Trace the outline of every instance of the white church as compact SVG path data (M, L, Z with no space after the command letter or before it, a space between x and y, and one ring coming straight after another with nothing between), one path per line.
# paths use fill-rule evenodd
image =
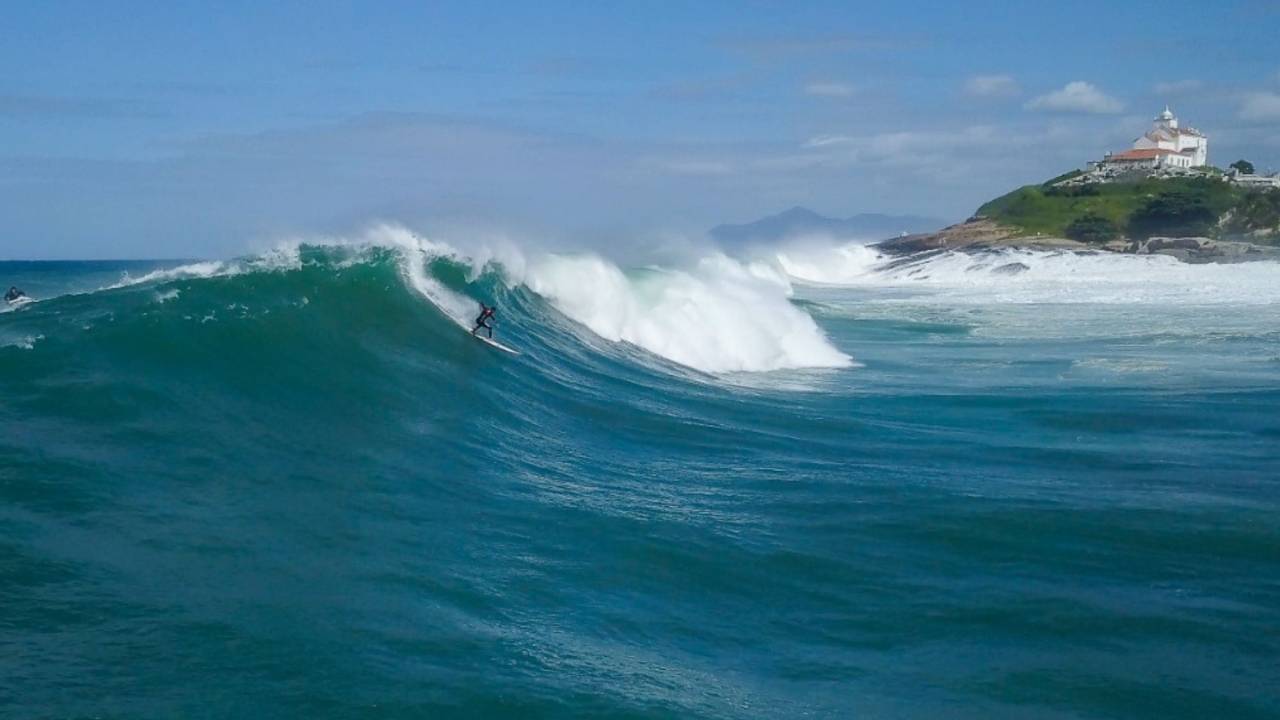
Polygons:
M1134 141L1132 149L1117 153L1108 153L1101 162L1090 163L1090 169L1103 170L1124 170L1175 168L1187 169L1206 166L1208 139L1203 133L1193 127L1183 127L1168 106L1163 110L1154 120L1152 128Z

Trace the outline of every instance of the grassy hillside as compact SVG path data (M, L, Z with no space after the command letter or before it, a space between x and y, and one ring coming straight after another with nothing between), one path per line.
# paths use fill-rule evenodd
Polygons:
M1051 184L1063 178L1056 178L1044 184L1026 186L984 204L976 214L1019 229L1029 235L1039 234L1093 241L1104 241L1118 236L1145 237L1156 235L1217 235L1243 233L1261 229L1280 230L1280 190L1246 191L1212 176L1187 178L1153 179L1058 188Z

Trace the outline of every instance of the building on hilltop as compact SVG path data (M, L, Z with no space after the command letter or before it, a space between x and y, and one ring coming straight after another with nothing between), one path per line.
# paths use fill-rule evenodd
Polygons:
M1151 149L1168 150L1189 156L1191 160L1189 167L1201 167L1207 165L1207 137L1195 128L1179 126L1179 121L1167 105L1163 112L1155 118L1152 129L1134 141L1133 150L1144 150Z
M1126 173L1134 171L1171 169L1184 170L1205 166L1207 162L1208 137L1193 127L1183 127L1167 105L1163 112L1156 116L1151 129L1133 142L1132 149L1117 153L1109 153L1100 161L1090 162L1088 168L1091 172L1106 173Z
M1155 169L1163 167L1192 168L1193 160L1192 156L1169 149L1159 148L1145 148L1130 150L1118 153L1109 153L1100 164L1126 169L1139 169L1146 168Z

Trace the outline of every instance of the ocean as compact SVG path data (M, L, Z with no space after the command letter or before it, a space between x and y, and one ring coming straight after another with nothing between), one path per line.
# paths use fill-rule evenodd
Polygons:
M0 285L23 287L38 301L0 313L0 718L1276 718L1280 706L1280 264L1186 265L1169 258L1012 251L889 259L864 246L795 246L631 268L594 253L470 252L387 227L352 242L285 246L267 254L223 261L0 263ZM496 338L521 352L508 356L466 335L480 300L497 305Z

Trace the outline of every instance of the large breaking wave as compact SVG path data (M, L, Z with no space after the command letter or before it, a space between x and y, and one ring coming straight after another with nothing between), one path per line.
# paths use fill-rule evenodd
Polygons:
M500 329L566 321L610 343L632 346L664 360L707 373L754 372L807 368L838 368L852 365L851 357L836 349L812 318L789 300L790 286L781 273L716 254L682 268L647 267L627 270L597 254L540 254L529 257L509 247L497 252L485 247L471 253L419 236L400 226L376 226L363 236L286 244L270 252L236 260L193 263L121 279L101 291L154 288L150 299L157 303L194 303L187 293L193 285L216 283L225 306L192 310L206 322L260 305L267 299L253 296L268 276L292 276L298 281L329 282L359 267L393 269L401 285L455 324L468 329L480 301L498 304ZM31 345L34 335L11 335L23 339L9 344ZM299 291L293 301L306 302L307 294ZM353 322L360 323L359 308L353 308ZM372 305L363 309L367 313L382 312ZM77 300L81 305L97 292Z
M386 224L354 238L328 238L284 244L269 252L234 260L191 263L128 277L67 302L88 316L81 327L124 322L130 312L149 313L145 303L170 305L166 312L207 322L286 301L259 295L268 277L286 277L319 289L358 269L385 274L379 293L407 292L420 309L467 329L481 301L499 304L499 333L545 326L569 330L557 343L577 338L581 349L612 346L643 362L646 357L713 374L852 366L851 355L835 346L807 311L791 299L794 284L894 291L866 299L871 302L909 301L958 305L1015 303L1218 305L1280 304L1280 263L1258 262L1229 265L1194 265L1163 257L1003 249L975 253L939 252L904 258L888 257L869 245L810 242L755 249L740 259L716 251L679 266L623 267L597 253L526 253L511 244L463 249ZM49 327L43 301L17 313L6 312L0 344L27 349L69 329L66 306L58 309L62 326ZM367 296L364 306L348 304L343 313L351 331L387 311ZM286 283L277 289L292 288L289 301L305 305L312 294ZM221 305L198 304L200 296L215 293ZM102 294L131 292L127 301ZM568 353L572 349L556 344L550 352Z

